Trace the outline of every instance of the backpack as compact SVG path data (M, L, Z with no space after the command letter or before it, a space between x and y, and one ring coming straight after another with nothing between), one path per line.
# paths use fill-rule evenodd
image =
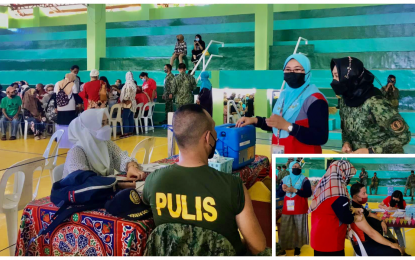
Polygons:
M61 107L68 105L70 100L72 97L72 95L70 99L68 96L64 91L64 90L69 83L71 83L72 82L68 82L63 88L59 88L59 91L56 96L56 101L58 106Z
M28 255L31 243L41 236L53 232L54 229L66 219L75 213L95 209L104 208L106 201L115 195L117 181L115 177L104 177L99 175L92 171L78 170L68 175L68 176L53 184L51 192L50 201L60 209L52 216L51 224L42 228L37 236L30 240L25 251L26 255Z
M45 110L46 118L47 118L49 122L56 122L57 118L57 114L55 110L56 106L55 107L56 99L56 94L53 94L46 106Z

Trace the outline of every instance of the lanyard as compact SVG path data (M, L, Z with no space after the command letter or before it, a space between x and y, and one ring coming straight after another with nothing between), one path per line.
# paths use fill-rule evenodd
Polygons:
M294 183L295 186L301 177L301 173L300 175ZM291 177L290 179L290 183L291 187L294 187L292 183Z
M282 102L282 106L280 112L280 116L283 117L288 110L290 106L294 104L300 97L305 91L309 86L310 85L306 86L293 102L289 105L287 110L284 113L283 110L285 102L285 98ZM281 129L278 129L277 137L278 139L278 146L279 144L280 138L279 138Z

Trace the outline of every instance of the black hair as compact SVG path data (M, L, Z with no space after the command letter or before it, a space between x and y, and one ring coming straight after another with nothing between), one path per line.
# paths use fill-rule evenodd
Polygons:
M375 172L373 173L377 175L377 173Z
M200 105L194 104L189 104L181 106L173 115L173 120L172 124L174 136L179 147L179 148L183 148L192 147L198 143L203 133L209 130L212 130L213 128L211 121L206 114L204 109ZM199 122L196 124L193 122Z
M21 80L23 81L20 81L21 85L25 85L26 84L25 81Z
M390 206L392 207L396 207L397 204L399 209L404 209L404 201L402 192L398 190L396 190L392 193L391 197ZM398 198L399 200L399 202L397 202L392 198Z
M277 168L281 168L281 166L277 166Z
M18 85L18 83L17 82L14 82L9 86L13 87L14 85Z
M144 72L143 72L138 76L141 77L148 77L148 73Z
M134 80L135 85L137 86L138 85L136 80Z
M366 186L360 183L356 183L352 185L350 189L350 194L352 198L354 195L359 193L361 189L365 187Z
M389 74L388 79L393 78L396 80L396 77L394 75L390 75Z
M414 173L414 170L411 170L411 173Z
M285 165L283 165L282 168L286 169L288 167Z
M184 63L180 63L178 66L178 69L185 69L186 71L186 65Z
M168 64L165 64L166 67L171 71L172 71L172 65Z
M79 66L77 65L73 65L70 70L72 71L72 70L76 69L80 70Z
M98 79L104 81L106 84L107 88L111 88L109 87L111 86L108 80L105 76L102 76Z
M120 82L120 85L122 83L121 79L119 79L115 80Z
M196 37L197 37L201 40L199 41L202 41L202 38L200 34L196 34L195 38Z

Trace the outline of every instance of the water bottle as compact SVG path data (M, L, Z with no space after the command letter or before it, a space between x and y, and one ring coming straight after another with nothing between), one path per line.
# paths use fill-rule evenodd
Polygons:
M368 207L368 203L365 204L365 208L367 211Z

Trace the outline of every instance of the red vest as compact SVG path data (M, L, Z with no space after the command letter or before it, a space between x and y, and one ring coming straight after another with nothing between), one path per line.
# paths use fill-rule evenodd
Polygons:
M339 251L344 249L345 245L345 241L347 229L347 225L343 224L339 225L340 221L337 217L331 206L332 204L339 196L335 196L328 199L321 203L317 209L311 213L311 221L310 246L314 249L321 252L334 252Z

